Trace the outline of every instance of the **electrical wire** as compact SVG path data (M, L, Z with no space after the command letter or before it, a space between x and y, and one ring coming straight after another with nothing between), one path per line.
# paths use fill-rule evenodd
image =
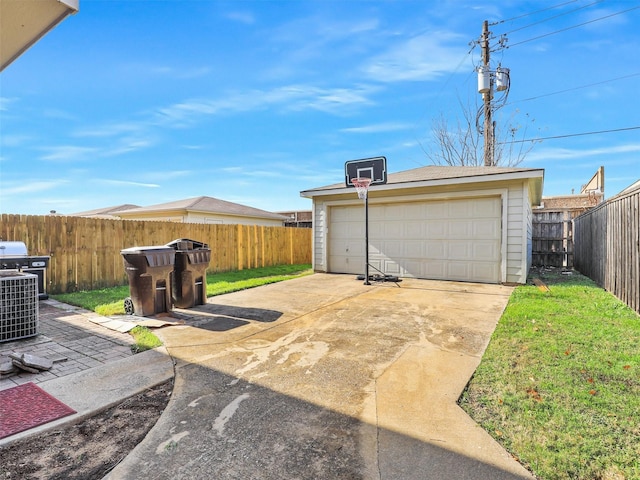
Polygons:
M590 87L599 85L607 83L614 81L640 76L640 72L635 73L611 79L589 84L575 87L554 92L538 95L536 96L510 102L504 105L511 105L517 103L540 99L541 98L555 95L569 92Z
M572 3L574 3L578 0L571 0L566 2L529 13L524 14L514 17L489 24L492 26L508 22L515 20L546 11L566 5Z
M568 27L552 32L518 42L514 44L506 46L505 48L509 48L529 42L535 40L566 31L589 24L628 12L634 10L639 9L640 6L636 6L625 10L608 15L579 24Z
M566 15L571 14L582 9L590 7L599 3L601 3L605 0L598 0L594 2L577 8L566 12L561 13L533 23L526 25L504 33L503 35L508 35L515 32L549 21L560 17Z
M529 139L515 140L503 142L496 142L497 145L501 145L510 144L530 142L535 142L552 139L559 139L590 135L619 132L626 131L636 130L640 129L640 126L633 127L627 127L623 128L606 130L562 135L546 137L541 137Z

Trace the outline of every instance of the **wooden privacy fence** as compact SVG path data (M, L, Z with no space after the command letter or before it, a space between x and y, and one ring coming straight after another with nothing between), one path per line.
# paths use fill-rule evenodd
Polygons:
M573 249L572 212L568 210L560 211L534 211L532 225L532 264L536 266L543 266L564 267L571 268L573 265Z
M89 290L111 286L128 284L120 251L125 248L136 246L162 245L179 238L187 238L207 243L212 252L208 271L220 272L275 265L312 263L311 229L238 225L182 223L154 221L119 220L61 216L38 216L1 214L0 219L0 239L26 242L29 255L47 255L51 257L47 275L48 292L53 294L81 290Z
M640 186L628 192L624 192L582 215L574 219L575 268L626 303L640 314Z

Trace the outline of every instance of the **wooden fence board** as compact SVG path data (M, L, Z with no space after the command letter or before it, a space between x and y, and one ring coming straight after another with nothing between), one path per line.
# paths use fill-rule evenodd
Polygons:
M128 284L120 250L133 246L162 245L179 238L190 238L208 244L211 250L211 260L208 271L219 272L282 264L298 264L311 263L312 253L312 230L304 228L249 226L222 224L196 224L150 221L119 220L58 216L38 216L1 214L0 219L0 239L26 242L30 255L47 255L51 257L47 272L48 292L55 293L93 289Z
M575 268L592 279L599 285L611 292L640 314L640 187L633 190L621 194L580 216L574 220L576 248L575 255Z
M567 210L563 211L533 211L532 234L532 265L543 266L565 267L571 268L573 264L573 234L571 222L571 212Z

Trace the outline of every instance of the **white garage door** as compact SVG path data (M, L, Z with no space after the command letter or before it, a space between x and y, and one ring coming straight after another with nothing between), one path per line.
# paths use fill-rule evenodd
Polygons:
M407 203L369 204L369 263L385 273L404 277L483 282L500 282L501 241L501 197L484 197L478 198ZM364 205L354 206L334 206L330 211L329 246L329 272L363 274L365 246Z

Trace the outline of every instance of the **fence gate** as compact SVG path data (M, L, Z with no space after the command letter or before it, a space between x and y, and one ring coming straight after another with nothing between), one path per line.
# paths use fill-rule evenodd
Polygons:
M561 211L533 211L532 254L532 264L535 266L547 266L573 268L573 253L574 249L573 238L572 212L568 210Z

